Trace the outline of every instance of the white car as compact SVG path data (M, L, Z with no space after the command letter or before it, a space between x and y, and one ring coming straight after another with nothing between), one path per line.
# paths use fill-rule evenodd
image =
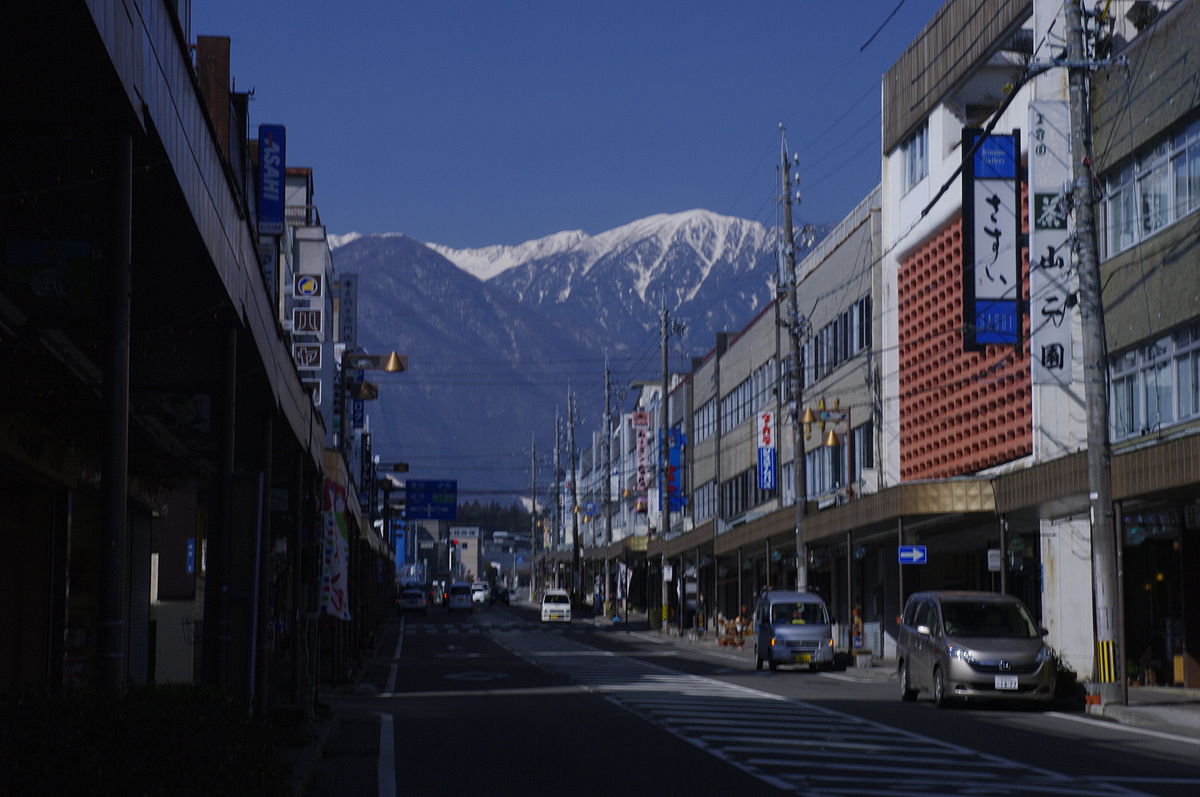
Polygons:
M548 589L543 596L541 604L541 622L555 621L571 623L571 601L567 591L560 589Z
M490 600L490 589L487 583L483 582L477 582L472 585L471 591L473 603L481 605L486 605Z

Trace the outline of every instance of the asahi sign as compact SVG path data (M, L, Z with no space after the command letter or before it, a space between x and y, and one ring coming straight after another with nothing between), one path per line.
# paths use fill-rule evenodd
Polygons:
M263 235L281 235L284 229L284 216L285 166L286 162L285 147L286 132L284 125L259 125L258 211L258 232Z

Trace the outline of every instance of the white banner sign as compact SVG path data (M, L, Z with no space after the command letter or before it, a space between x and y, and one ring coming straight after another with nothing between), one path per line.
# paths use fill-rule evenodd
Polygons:
M1077 288L1077 275L1071 266L1068 201L1071 184L1069 157L1069 116L1067 103L1062 101L1032 102L1030 106L1029 179L1030 227L1030 336L1033 384L1067 385L1071 380L1071 334L1073 297Z

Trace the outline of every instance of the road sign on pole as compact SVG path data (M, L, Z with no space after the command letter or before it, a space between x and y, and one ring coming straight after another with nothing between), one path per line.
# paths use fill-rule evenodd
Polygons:
M927 555L926 546L922 545L902 545L898 547L898 560L900 564L924 564L927 560Z

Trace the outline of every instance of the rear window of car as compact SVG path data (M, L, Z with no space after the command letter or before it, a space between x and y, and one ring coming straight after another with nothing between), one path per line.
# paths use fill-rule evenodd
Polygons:
M569 599L566 595L558 594L549 594L544 597L543 602L550 604L569 604Z
M409 598L419 598L423 597L423 593L418 590L406 590L402 593L402 597Z
M470 595L470 589L464 586L460 587L459 586L455 586L450 588L449 594L454 595Z

